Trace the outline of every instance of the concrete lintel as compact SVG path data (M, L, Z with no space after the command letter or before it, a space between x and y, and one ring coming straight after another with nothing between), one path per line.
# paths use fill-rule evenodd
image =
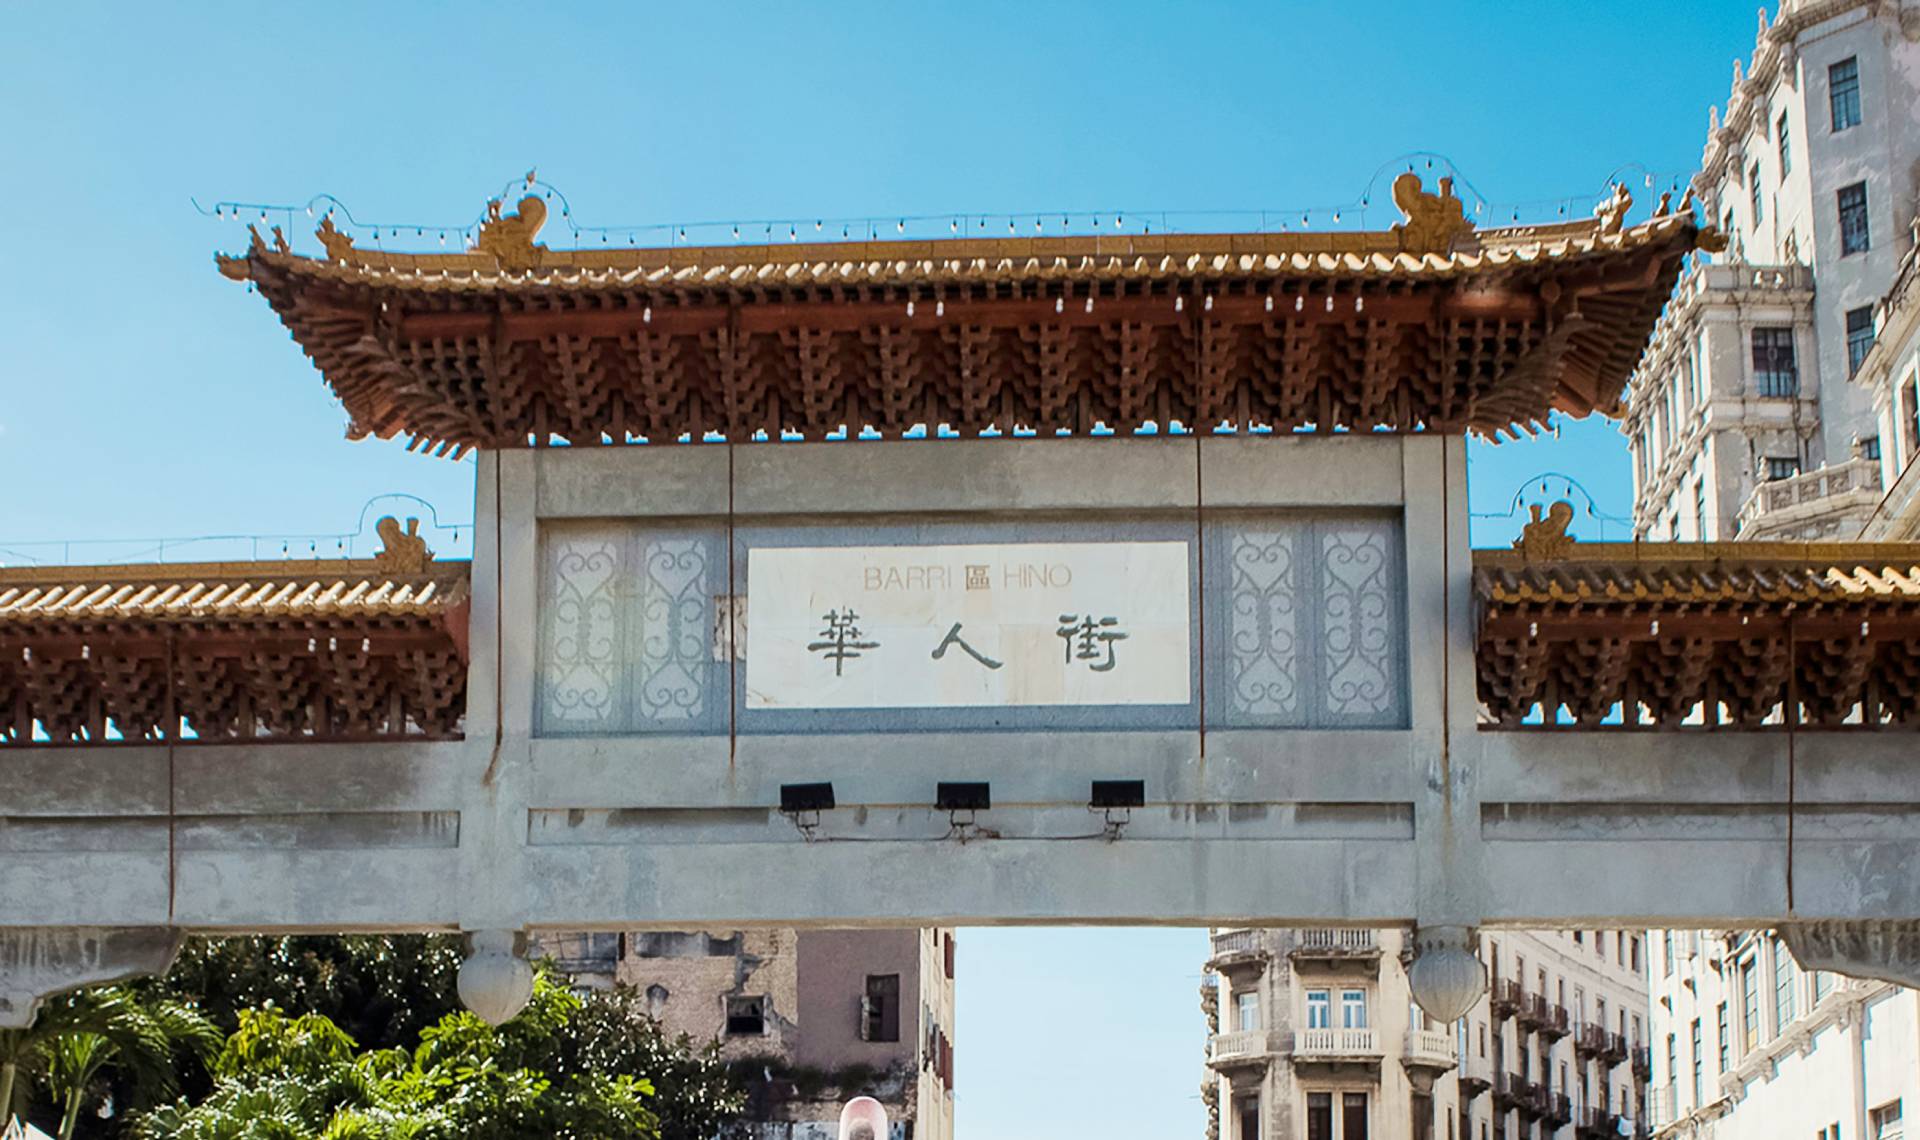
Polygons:
M0 927L0 1029L24 1029L31 1026L41 1003L50 996L84 986L109 983L141 975L162 973L170 967L182 944L182 931L171 927Z
M1857 977L1885 981L1908 987L1920 987L1920 920L1852 920L1783 923L1778 929L1781 937L1803 970L1825 970Z

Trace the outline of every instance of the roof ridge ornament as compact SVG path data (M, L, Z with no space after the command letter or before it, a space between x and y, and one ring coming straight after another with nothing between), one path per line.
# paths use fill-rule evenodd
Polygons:
M418 533L419 518L408 517L404 532L394 516L382 516L376 523L375 528L383 543L382 549L375 554L374 562L379 571L391 574L423 574L434 556Z
M1574 515L1574 508L1569 500L1555 501L1543 519L1540 503L1529 504L1530 521L1524 526L1522 535L1513 542L1513 549L1519 551L1525 561L1547 561L1563 559L1570 555L1576 539L1567 532Z
M1401 252L1414 255L1436 254L1444 256L1450 253L1455 240L1473 229L1473 223L1465 218L1463 204L1454 193L1452 177L1443 175L1438 181L1438 193L1427 192L1419 175L1410 170L1397 176L1392 184L1392 198L1405 219L1391 228L1399 239Z
M355 252L352 238L334 227L331 210L323 216L315 232L317 238L325 249L329 259L345 262L354 261L351 255Z
M1598 222L1598 231L1601 236L1617 236L1622 232L1627 214L1635 201L1624 181L1614 183L1611 194L1594 208L1594 216Z
M476 251L493 256L502 269L521 270L538 268L547 249L533 240L543 226L548 214L546 203L538 195L528 194L520 199L514 213L504 215L502 199L491 199L487 205L487 220L482 225L475 244Z

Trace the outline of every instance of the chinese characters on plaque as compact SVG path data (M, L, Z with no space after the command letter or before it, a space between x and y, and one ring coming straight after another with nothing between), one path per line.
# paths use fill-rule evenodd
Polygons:
M1183 542L1088 543L804 548L760 547L748 551L746 706L751 709L912 708L979 706L1186 704L1190 699L1188 545Z

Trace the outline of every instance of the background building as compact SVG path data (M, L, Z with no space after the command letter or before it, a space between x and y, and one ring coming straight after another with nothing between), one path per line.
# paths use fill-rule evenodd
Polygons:
M1742 1140L1746 1138L1797 1137L1890 1140L1904 1135L1903 1116L1920 1095L1920 993L1890 984L1801 971L1781 941L1762 933L1652 932L1653 1115L1658 1136L1675 1140Z
M631 986L668 1031L700 1041L718 1040L724 1058L742 1063L750 1082L749 1140L834 1140L840 1108L852 1095L873 1095L887 1105L895 1140L949 1140L953 1133L954 934L947 928L916 930L758 930L560 934L543 938L539 949L581 986Z
M1893 284L1909 248L1920 178L1920 5L1908 0L1793 0L1762 26L1750 67L1735 66L1733 90L1724 115L1716 108L1693 192L1708 218L1730 238L1726 252L1697 260L1678 288L1630 385L1624 427L1633 457L1636 535L1666 539L1855 538L1883 496L1882 430L1869 390L1851 381L1874 343L1877 307Z
M1483 933L1480 952L1492 978L1488 996L1454 1026L1432 1024L1412 1001L1406 976L1407 938L1400 930L1216 928L1201 997L1211 1032L1203 1094L1210 1108L1210 1140L1506 1140L1646 1135L1643 1108L1647 1067L1642 937L1629 932Z

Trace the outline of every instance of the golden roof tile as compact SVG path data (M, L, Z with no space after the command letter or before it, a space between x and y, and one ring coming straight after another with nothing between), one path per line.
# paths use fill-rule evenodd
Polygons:
M435 562L419 575L393 575L370 559L299 562L253 562L0 568L0 631L53 622L89 623L239 621L258 619L349 620L382 617L429 617L448 613L468 597L468 564L460 562Z

